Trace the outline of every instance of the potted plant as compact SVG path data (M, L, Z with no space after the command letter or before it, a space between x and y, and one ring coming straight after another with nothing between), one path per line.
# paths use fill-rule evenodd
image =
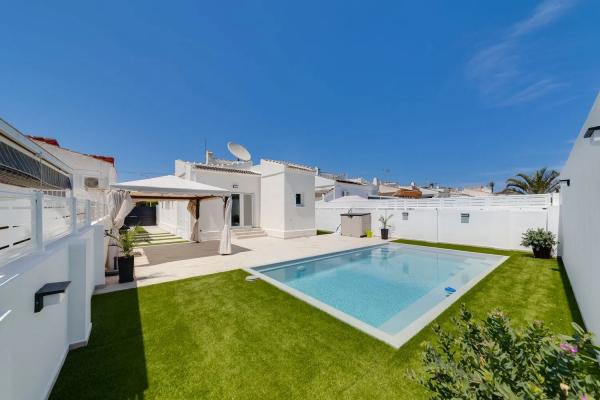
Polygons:
M537 229L528 229L523 235L521 245L527 247L531 247L535 258L550 258L552 253L553 248L557 243L555 235L553 233L542 228Z
M379 221L381 224L381 239L386 240L387 240L389 235L389 231L388 227L389 225L389 221L393 216L393 214L392 214L388 216L381 216L379 217Z
M121 250L121 255L115 258L115 265L118 269L119 277L119 283L124 283L134 281L134 258L133 254L135 231L131 229L121 233L117 237L110 235L114 239L116 240L118 246Z

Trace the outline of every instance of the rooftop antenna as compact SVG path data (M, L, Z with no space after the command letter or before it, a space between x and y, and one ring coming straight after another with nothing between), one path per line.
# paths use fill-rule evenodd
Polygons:
M208 161L207 158L207 140L205 137L204 142L204 151L205 159L205 163L206 165Z
M233 156L239 161L241 160L246 162L251 160L251 155L247 149L243 146L239 144L232 142L228 142L227 145L228 149Z

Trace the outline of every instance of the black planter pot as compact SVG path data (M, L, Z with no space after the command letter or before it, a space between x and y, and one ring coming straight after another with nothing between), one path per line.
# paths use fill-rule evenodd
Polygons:
M381 239L386 240L388 239L389 231L389 229L381 229Z
M534 257L537 258L541 258L546 259L551 258L551 256L552 248L533 248Z
M119 276L119 283L123 283L130 282L134 280L134 257L132 256L127 257L124 256L120 257L115 257L115 265L117 265Z

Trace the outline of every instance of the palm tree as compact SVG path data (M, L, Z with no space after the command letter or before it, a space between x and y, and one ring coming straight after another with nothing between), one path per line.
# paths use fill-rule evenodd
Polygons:
M558 190L560 184L558 178L560 172L553 170L549 170L545 167L538 170L529 175L522 173L515 175L515 177L507 179L506 184L506 189L522 194L537 194L550 193Z

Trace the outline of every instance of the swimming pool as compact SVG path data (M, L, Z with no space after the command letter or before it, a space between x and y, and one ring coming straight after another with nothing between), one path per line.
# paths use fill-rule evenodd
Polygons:
M275 286L351 325L397 348L403 344L507 258L502 256L392 243L293 261L251 268L246 270Z

